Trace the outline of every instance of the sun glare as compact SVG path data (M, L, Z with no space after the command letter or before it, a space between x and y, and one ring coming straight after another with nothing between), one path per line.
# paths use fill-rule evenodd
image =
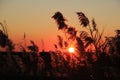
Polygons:
M67 50L71 53L73 53L75 51L73 47L71 47Z

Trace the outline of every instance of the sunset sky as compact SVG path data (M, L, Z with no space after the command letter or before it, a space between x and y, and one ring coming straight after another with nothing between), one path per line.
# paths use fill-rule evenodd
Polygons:
M48 51L54 49L53 46L54 48L53 44L56 43L58 34L62 35L61 31L58 31L57 26L57 25L53 19L51 17L55 12L60 11L68 21L67 24L72 26L76 28L78 30L82 30L82 28L80 26L78 18L75 12L80 11L84 12L86 15L90 20L93 18L94 18L97 24L100 29L104 29L105 33L103 34L106 36L110 36L114 35L114 30L119 29L120 29L120 0L0 0L0 22L2 22L5 20L8 26L7 28L8 30L9 36L15 43L16 44L20 43L23 39L24 33L26 34L26 39L29 40L33 40L35 41L37 45L39 45L41 51L41 47ZM43 42L44 42L44 46L42 46Z

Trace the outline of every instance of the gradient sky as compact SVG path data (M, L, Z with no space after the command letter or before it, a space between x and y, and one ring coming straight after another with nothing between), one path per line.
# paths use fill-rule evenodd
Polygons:
M119 29L120 29L120 0L0 0L0 20L2 23L4 19L9 27L7 27L10 38L16 43L16 44L22 41L24 33L26 33L27 39L28 40L34 40L40 47L40 49L41 51L42 43L41 39L42 40L44 41L44 46L45 50L51 50L53 49L53 45L56 41L57 40L56 35L61 34L62 34L61 32L57 30L57 26L55 22L51 17L54 13L58 11L62 12L65 17L68 21L67 24L68 24L77 28L76 29L82 30L82 28L80 27L78 19L76 14L75 13L75 12L80 11L84 12L89 19L95 18L97 24L100 29L104 29L105 31L105 35L109 36L114 35L114 30Z

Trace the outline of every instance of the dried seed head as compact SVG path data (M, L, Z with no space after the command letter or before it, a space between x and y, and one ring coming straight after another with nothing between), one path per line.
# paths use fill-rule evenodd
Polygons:
M83 12L76 12L76 13L78 16L79 21L82 26L83 24L83 27L85 27L89 24L89 20L88 19Z

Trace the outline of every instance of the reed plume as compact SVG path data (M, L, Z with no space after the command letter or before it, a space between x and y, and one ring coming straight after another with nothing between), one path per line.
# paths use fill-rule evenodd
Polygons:
M89 20L88 19L83 12L76 12L76 13L78 16L79 21L82 26L83 24L83 27L85 27L89 25Z
M58 25L58 30L61 30L65 28L66 29L67 28L67 24L65 22L66 20L63 16L61 12L57 12L51 17L54 19L55 19Z

